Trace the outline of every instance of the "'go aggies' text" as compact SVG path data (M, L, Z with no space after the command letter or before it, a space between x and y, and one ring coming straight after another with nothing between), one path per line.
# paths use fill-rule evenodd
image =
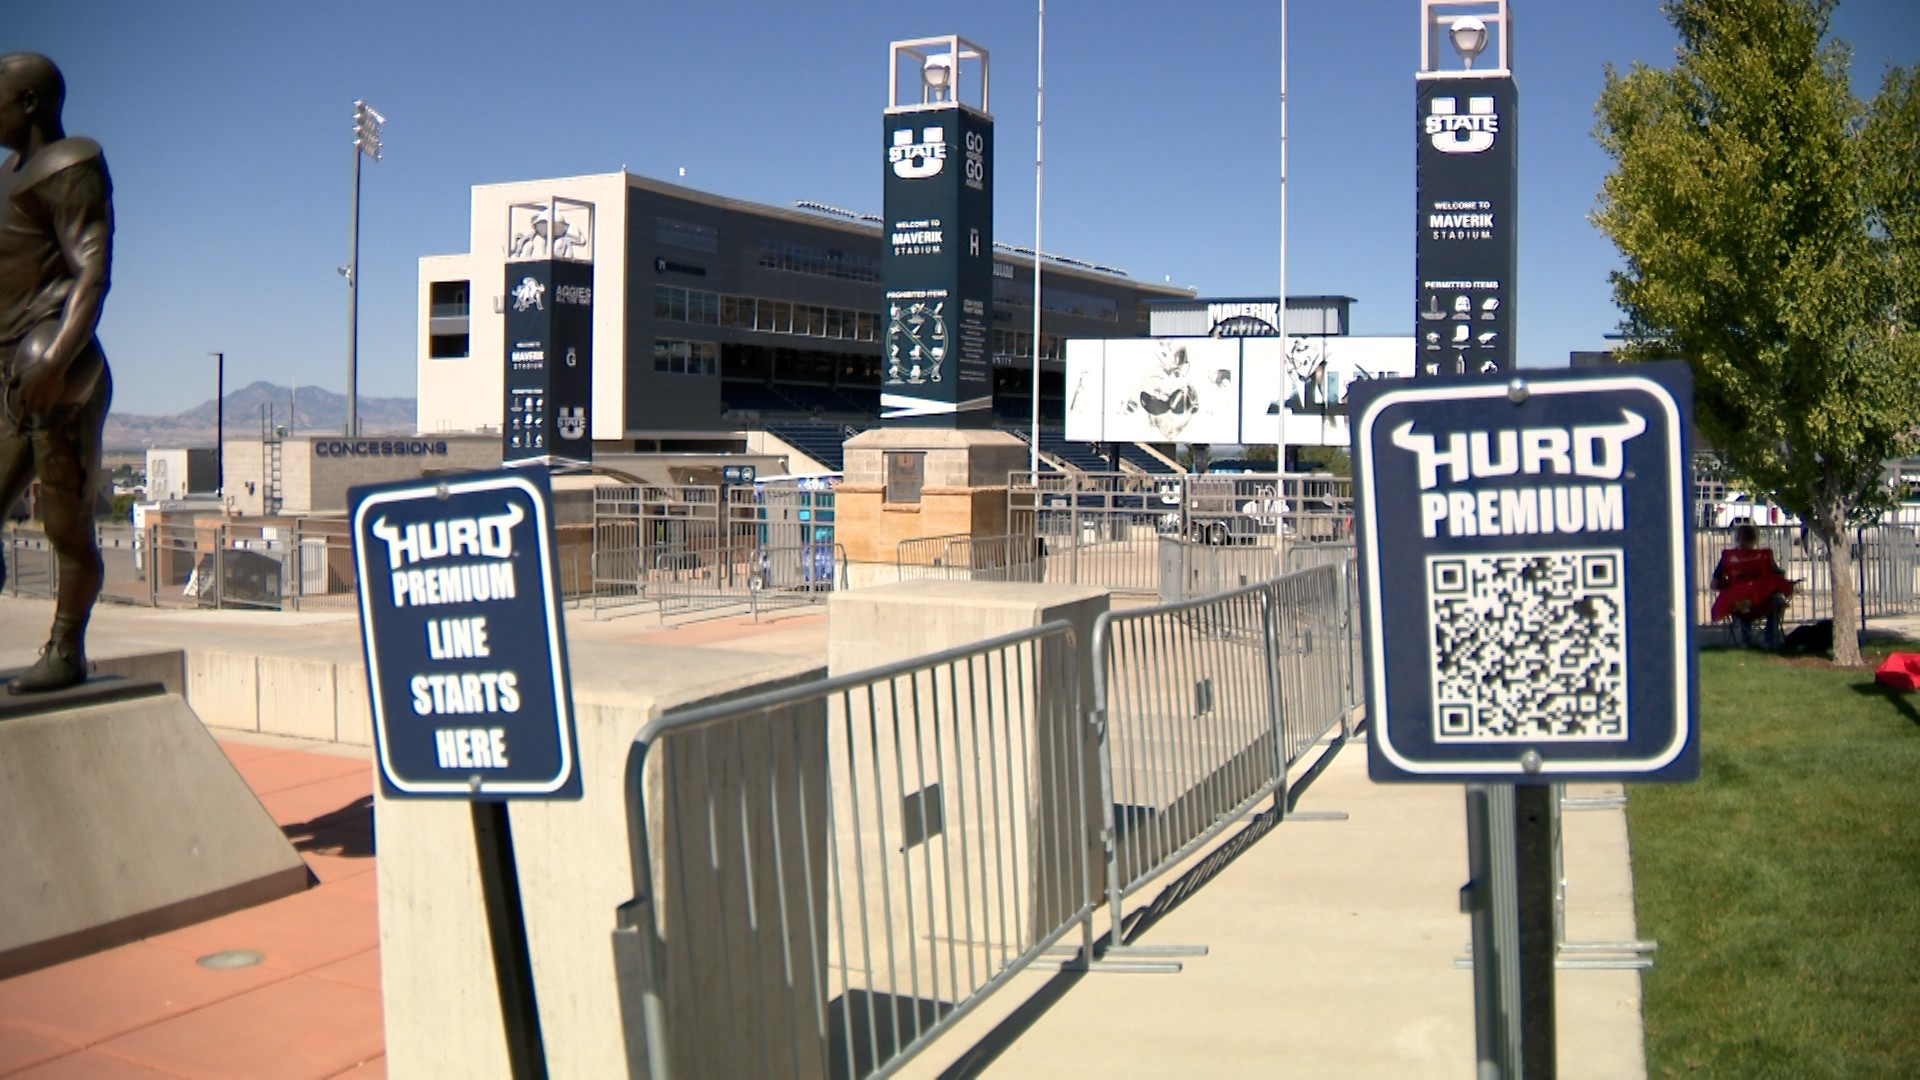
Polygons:
M417 607L511 599L517 595L511 532L526 517L519 505L509 505L502 514L393 526L384 517L375 522L371 531L386 544L394 607ZM413 710L419 715L516 713L522 705L516 673L509 670L416 674L409 680ZM491 658L486 615L428 619L425 628L429 657L435 661ZM440 732L442 764L464 767L502 767L508 764L502 730L495 728Z
M1613 531L1625 529L1624 496L1618 480L1623 476L1626 443L1647 429L1644 417L1624 409L1620 423L1451 433L1443 450L1433 435L1414 433L1411 420L1391 431L1392 444L1417 455L1420 484L1420 514L1424 536L1470 537ZM1470 489L1440 488L1443 468L1451 485L1484 478L1555 475L1616 482Z

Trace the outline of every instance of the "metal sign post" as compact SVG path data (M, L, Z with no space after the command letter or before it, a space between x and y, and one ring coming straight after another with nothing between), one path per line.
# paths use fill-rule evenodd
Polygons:
M511 1074L517 1078L547 1075L507 805L511 798L579 799L581 790L547 472L533 465L515 470L356 488L349 493L376 755L382 791L389 797L469 800Z
M1356 385L1351 402L1368 716L1375 717L1368 764L1376 781L1466 782L1472 879L1462 896L1463 909L1475 915L1474 956L1481 1059L1492 1075L1553 1075L1553 785L1576 781L1682 781L1697 776L1695 656L1688 610L1691 374L1682 363L1607 370L1530 372L1510 379L1451 377Z

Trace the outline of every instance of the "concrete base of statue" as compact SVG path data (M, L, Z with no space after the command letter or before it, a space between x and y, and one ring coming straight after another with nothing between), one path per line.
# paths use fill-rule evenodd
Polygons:
M34 970L302 891L310 881L305 863L185 701L158 682L96 674L76 687L51 693L0 697L0 913L0 978Z

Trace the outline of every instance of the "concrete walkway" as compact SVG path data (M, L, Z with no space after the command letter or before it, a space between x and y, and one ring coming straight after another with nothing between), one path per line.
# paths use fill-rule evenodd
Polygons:
M1025 973L909 1066L907 1075L1469 1077L1474 1074L1471 974L1456 966L1470 935L1456 895L1466 878L1463 799L1458 785L1375 785L1366 778L1364 745L1345 746L1300 797L1297 811L1344 812L1241 826L1127 906L1139 944L1206 945L1177 975ZM370 773L366 749L217 731L237 769L301 849L319 884L307 893L0 983L0 1077L313 1077L383 1075ZM103 606L90 641L94 656L164 647L356 658L359 632L351 616L159 611ZM1571 1078L1643 1076L1639 976L1631 971L1564 971L1558 978L1561 1075ZM651 644L824 656L825 616L804 612L756 622L735 618L660 627L650 615L600 621L569 615L576 670ZM1569 939L1622 941L1635 937L1624 814L1615 808L1565 815ZM30 663L44 633L49 603L0 599L0 666ZM255 949L267 957L256 967L211 972L194 960L221 949Z

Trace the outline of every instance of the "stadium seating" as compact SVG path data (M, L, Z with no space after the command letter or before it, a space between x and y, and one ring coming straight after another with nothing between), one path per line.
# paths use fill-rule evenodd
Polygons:
M1125 462L1153 475L1173 475L1178 471L1170 466L1158 456L1149 452L1136 443L1120 443L1114 444L1120 456Z
M768 432L788 443L833 472L844 471L844 441L851 436L847 429L865 430L866 424L850 425L809 422L788 422L772 421L765 424Z

